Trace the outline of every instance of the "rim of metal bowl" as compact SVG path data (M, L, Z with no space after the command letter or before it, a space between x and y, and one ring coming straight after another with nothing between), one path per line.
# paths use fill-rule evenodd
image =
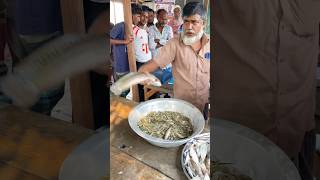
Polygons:
M205 121L203 116L199 109L190 103L183 100L172 98L156 98L158 99L154 99L143 102L133 108L129 114L128 118L129 124L129 125L133 131L141 137L149 141L151 141L159 143L180 143L184 144L185 143L199 134L194 134L188 137L188 138L177 140L166 140L159 138L157 138L147 134L140 130L141 131L137 131L133 128L132 119L133 114L135 111L135 109L137 109L140 107L153 102L162 101L173 101L181 103L183 103L194 108L199 114L201 118L198 119L201 121L203 121L203 125L201 126L200 135L203 130L205 125Z
M188 144L190 143L194 143L193 142L192 140L197 139L199 137L204 136L208 134L209 134L209 144L210 142L210 132L205 133L199 134L194 137L185 144L181 154L181 164L183 171L187 177L188 179L192 179L188 173L185 167L184 162L185 160L183 154L184 156L184 152L188 149L186 149Z

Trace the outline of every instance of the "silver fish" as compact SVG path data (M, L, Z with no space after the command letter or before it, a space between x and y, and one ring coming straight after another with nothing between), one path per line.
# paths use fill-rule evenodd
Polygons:
M210 180L210 178L209 174L205 174L204 180Z
M55 87L64 81L66 77L69 77L76 74L87 71L107 62L106 53L109 47L106 43L104 34L100 36L96 35L88 35L66 34L51 41L40 47L31 54L24 58L19 65L15 68L13 73L6 76L0 81L0 88L2 92L11 98L16 105L24 107L28 107L34 104L39 97L39 94L44 91Z
M169 127L165 135L164 139L167 140L170 134L172 127Z
M195 148L195 145L193 145L195 144L191 145L190 149L190 153L189 151L191 159L198 165L199 163L198 155L197 154L194 148Z
M199 137L195 138L188 143L187 142L186 149L183 153L185 158L184 164L183 164L189 175L192 180L196 180L198 179L205 180L209 180L210 178L210 145L209 138L210 140L210 135L211 134L207 133Z
M115 94L115 95L119 95L123 92L129 89L130 89L131 86L136 85L143 82L149 82L149 84L156 86L161 86L161 83L159 79L153 75L149 73L133 72L131 72L121 78L113 84L110 88L111 92Z
M187 171L190 176L193 177L195 176L194 171L194 169L193 171L189 165L187 165L186 168Z
M191 179L192 180L201 180L201 177L200 176L196 176Z
M197 151L200 163L204 163L203 162L205 159L207 155L208 150L207 149L207 144L206 143L200 144L198 147L198 153Z

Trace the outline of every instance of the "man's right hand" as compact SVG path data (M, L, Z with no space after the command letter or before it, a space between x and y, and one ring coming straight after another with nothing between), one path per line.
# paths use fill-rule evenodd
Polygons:
M131 43L132 42L134 38L133 35L130 35L129 37L125 39L125 43L126 45Z
M151 60L146 64L145 64L139 68L138 72L144 73L148 74L155 71L155 70L159 68L158 64L153 60ZM140 84L147 85L145 84L150 84L150 82L146 81L147 82L143 82Z

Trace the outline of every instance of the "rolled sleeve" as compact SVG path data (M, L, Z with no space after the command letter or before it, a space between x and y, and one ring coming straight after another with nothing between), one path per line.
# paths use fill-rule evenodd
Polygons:
M117 39L121 38L119 37L122 33L123 29L124 31L124 26L123 28L121 23L120 23L118 24L117 24L111 29L110 34L111 39Z

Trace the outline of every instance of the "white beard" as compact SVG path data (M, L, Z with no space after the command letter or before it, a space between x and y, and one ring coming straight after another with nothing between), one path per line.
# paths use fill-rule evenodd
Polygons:
M184 31L184 33L181 33L181 37L183 41L184 44L187 45L191 45L198 41L202 38L204 32L201 28L201 31L195 35L191 37L190 36L186 36Z

